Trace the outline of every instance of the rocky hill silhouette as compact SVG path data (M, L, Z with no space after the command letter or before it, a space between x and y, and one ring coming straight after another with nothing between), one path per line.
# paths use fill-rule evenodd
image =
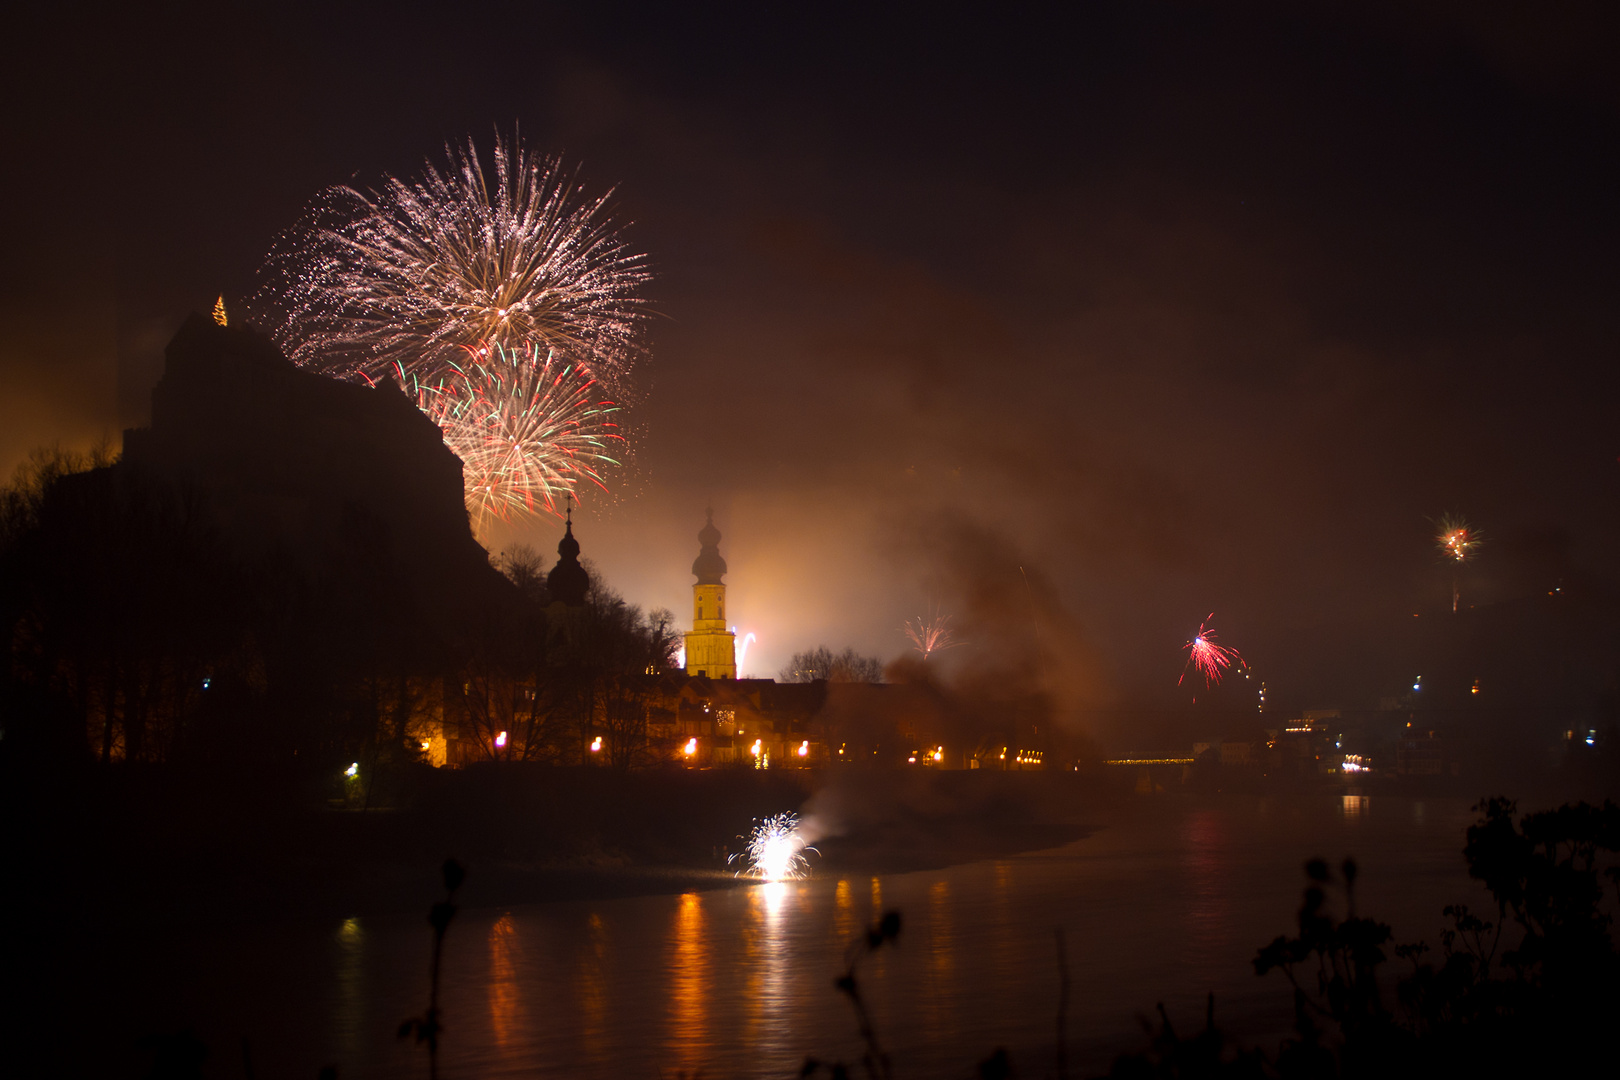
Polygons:
M150 426L127 431L119 469L179 487L206 505L209 519L232 554L257 561L276 552L308 567L330 562L341 537L359 532L375 560L410 583L412 593L443 617L465 611L482 594L503 584L470 530L463 499L462 465L437 428L392 380L371 387L332 379L295 366L264 336L249 328L224 327L193 313L167 346L165 371L153 390Z

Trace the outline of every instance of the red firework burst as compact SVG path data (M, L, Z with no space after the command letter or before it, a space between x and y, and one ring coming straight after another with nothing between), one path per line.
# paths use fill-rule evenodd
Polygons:
M1190 670L1195 670L1205 677L1206 687L1219 685L1224 671L1236 663L1240 669L1246 666L1239 652L1234 648L1218 644L1210 623L1213 618L1213 611L1200 626L1196 636L1183 647L1188 653L1188 659L1177 685L1181 685Z

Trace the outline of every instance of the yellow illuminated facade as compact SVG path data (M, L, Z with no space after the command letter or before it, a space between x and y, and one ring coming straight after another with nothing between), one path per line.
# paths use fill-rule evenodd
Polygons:
M698 580L693 587L693 630L685 634L685 660L687 674L704 675L713 679L735 679L737 675L735 652L735 636L726 623L726 589L723 579L727 566L717 549L721 534L713 524L713 510L709 510L707 523L699 534L701 550L691 569Z

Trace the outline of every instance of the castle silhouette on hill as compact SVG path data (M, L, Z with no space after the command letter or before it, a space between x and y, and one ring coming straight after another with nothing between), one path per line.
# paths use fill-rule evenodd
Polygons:
M442 614L485 600L497 577L469 528L463 500L462 464L444 442L438 427L389 379L371 387L332 379L291 364L262 334L192 314L167 346L165 370L152 392L150 426L126 431L120 468L175 484L206 500L212 520L234 550L256 558L276 549L301 559L321 561L338 536L359 530L374 544L373 557L397 570L413 591Z

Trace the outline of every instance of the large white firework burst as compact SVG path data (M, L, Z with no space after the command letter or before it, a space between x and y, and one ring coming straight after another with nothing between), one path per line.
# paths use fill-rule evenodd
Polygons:
M646 258L627 247L607 207L612 193L589 197L557 158L532 154L517 140L495 137L494 186L490 186L472 139L462 148L447 146L445 167L428 162L416 183L387 176L380 190L366 193L345 185L326 190L298 225L281 237L267 261L255 306L275 325L278 342L295 362L341 377L377 377L398 369L430 382L455 365L462 351L490 341L518 347L533 344L574 364L617 391L639 354L639 329L646 308L638 290L649 278Z
M449 365L434 383L413 382L418 406L441 427L447 445L462 459L466 503L475 531L483 536L490 521L556 511L565 494L577 496L583 484L603 485L603 469L620 464L620 449L625 441L615 420L620 407L601 396L600 388L585 370L533 345L525 353L493 343L469 350L463 363Z

